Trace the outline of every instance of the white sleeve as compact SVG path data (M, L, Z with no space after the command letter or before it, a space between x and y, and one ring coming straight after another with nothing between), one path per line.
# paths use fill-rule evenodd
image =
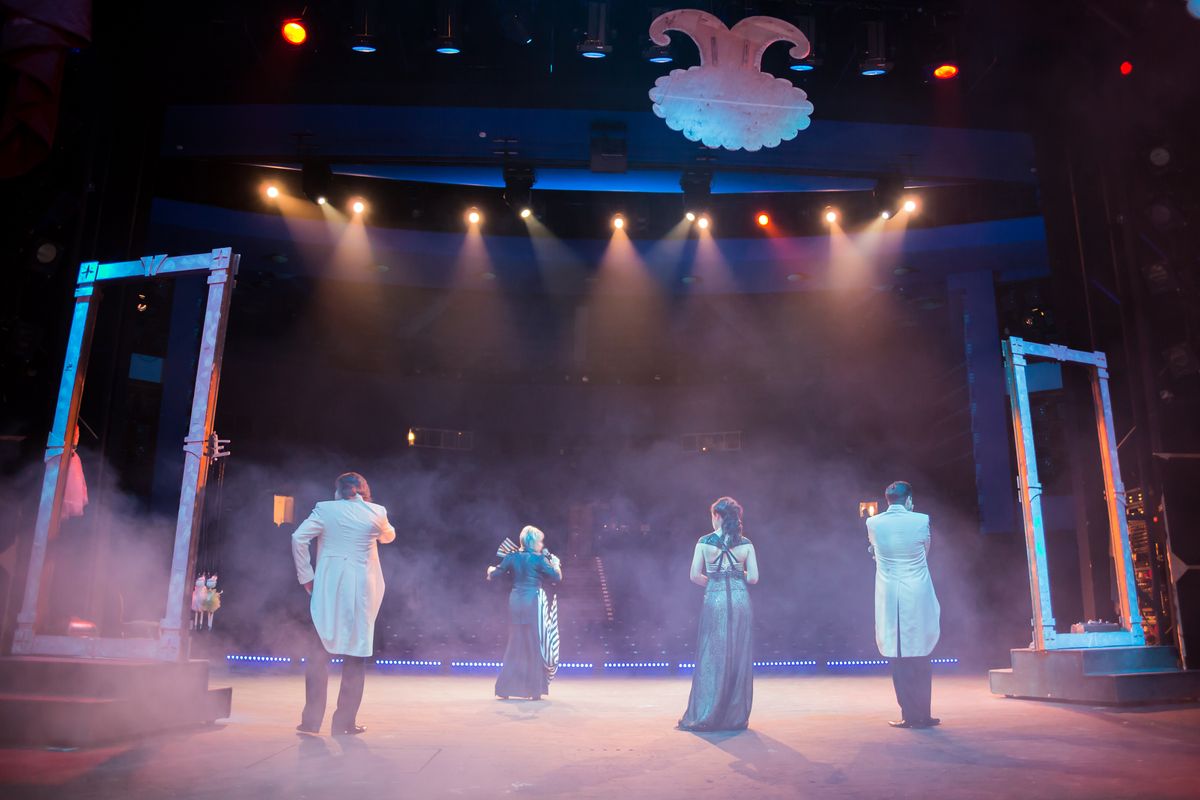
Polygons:
M320 518L319 507L315 507L310 516L292 533L292 552L299 583L304 584L315 579L310 554L310 542L324 531L324 526Z

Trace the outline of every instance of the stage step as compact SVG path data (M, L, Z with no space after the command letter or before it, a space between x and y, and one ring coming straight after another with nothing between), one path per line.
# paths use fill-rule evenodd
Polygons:
M1170 647L1123 647L1038 651L1027 648L1011 650L1012 668L991 670L988 675L992 693L1013 697L1115 705L1174 702L1200 698L1200 671L1178 670L1176 652Z
M208 688L208 661L163 662L23 656L0 659L0 742L7 744L72 747L89 746L181 727L213 722L230 715L232 688Z

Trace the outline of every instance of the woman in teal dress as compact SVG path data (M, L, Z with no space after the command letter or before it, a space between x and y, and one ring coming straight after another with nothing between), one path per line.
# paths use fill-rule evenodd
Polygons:
M711 506L714 531L697 541L691 568L691 581L706 588L699 625L697 655L688 707L677 727L685 730L702 731L741 730L747 727L753 699L752 633L752 609L747 586L758 582L758 568L754 547L742 531L742 507L732 497L722 497Z
M495 685L495 694L500 697L525 697L537 700L548 692L549 680L540 640L538 595L543 581L559 582L563 577L558 557L544 553L544 533L533 526L525 526L520 535L521 550L507 554L500 565L487 568L487 579L491 580L495 574L508 574L514 577L509 599L509 637L502 668Z

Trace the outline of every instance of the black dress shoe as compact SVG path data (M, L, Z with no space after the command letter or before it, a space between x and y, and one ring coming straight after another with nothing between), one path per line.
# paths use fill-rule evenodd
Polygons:
M335 729L332 732L333 735L355 735L364 733L366 730L366 726L356 725L349 728Z
M310 734L319 734L319 727L309 727L301 723L296 726L296 729L298 732Z
M928 718L924 720L912 723L911 727L918 728L929 728L934 727L940 724L940 718Z
M892 727L899 728L911 728L915 726L907 720L902 719L900 720L892 721L888 721L888 725Z

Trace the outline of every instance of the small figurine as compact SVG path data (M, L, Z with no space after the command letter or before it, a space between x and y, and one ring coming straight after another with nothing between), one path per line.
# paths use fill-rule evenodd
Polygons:
M192 618L191 627L193 630L202 628L202 623L204 608L204 602L207 594L206 579L206 575L200 574L196 578L192 595L191 604Z
M218 574L213 574L207 578L205 595L202 605L202 609L207 618L207 628L211 630L215 611L219 609L221 602L220 595L223 593L215 589L218 579Z

